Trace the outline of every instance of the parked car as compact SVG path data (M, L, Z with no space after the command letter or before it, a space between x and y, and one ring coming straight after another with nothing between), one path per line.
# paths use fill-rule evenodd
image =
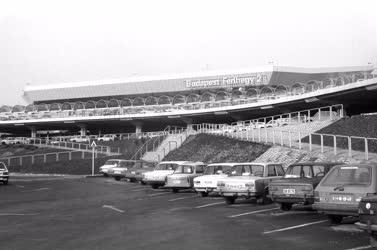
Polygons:
M227 204L233 204L237 198L242 197L248 199L252 198L257 200L258 203L265 203L268 199L268 187L271 180L283 178L284 174L284 170L281 164L275 163L241 163L233 167L232 171L229 176L218 182L219 194L223 196Z
M123 178L126 178L126 176L130 169L134 167L136 165L142 165L143 163L143 161L133 160L120 160L116 167L112 167L108 169L107 174L108 176L113 177L115 180L119 181Z
M377 195L371 195L361 199L361 200L358 207L359 221L360 222L355 223L357 227L369 233L371 237L370 238L371 246L373 247L377 247Z
M5 185L7 185L9 180L9 172L6 166L3 162L0 162L0 181Z
M153 171L154 168L156 164L155 162L139 161L134 164L134 166L126 171L125 178L132 182L139 182L144 185L146 184L143 179L144 179L144 173L148 172Z
M209 164L206 169L203 176L201 176L194 178L193 183L194 181L194 188L196 192L200 193L202 197L206 197L211 192L218 192L217 185L218 181L223 179L228 176L233 166L237 165L239 163L216 163L212 164Z
M100 136L96 138L97 140L97 141L101 142L105 142L114 141L115 140L115 136L113 135L103 135L101 136Z
M82 143L83 142L89 142L89 138L86 136L75 136L77 137L70 138L69 141L72 142Z
M160 162L153 171L145 173L143 181L147 184L152 186L153 189L156 189L160 187L165 185L165 181L167 176L174 173L175 170L178 166L189 162L185 161L163 161L165 162Z
M21 144L22 142L23 141L17 138L7 137L8 138L1 139L1 144L4 145L8 145Z
M105 176L106 177L107 177L110 169L115 168L119 166L123 166L129 162L128 160L120 159L110 159L106 161L104 165L99 168L99 172Z
M269 187L269 196L272 201L279 203L282 210L287 211L291 209L293 204L300 203L306 205L314 203L314 190L321 180L333 166L340 165L340 163L322 162L324 163L316 162L307 162L303 163L298 163L290 165L287 169L283 178L279 180L272 180Z
M358 206L361 199L369 194L377 193L377 164L350 164L348 165L342 165L333 167L325 177L321 181L315 190L315 202L313 206L318 212L327 214L332 223L341 223L344 216L358 216Z
M167 176L166 178L165 187L167 188L171 188L172 192L176 193L177 192L181 189L188 189L193 188L193 179L196 177L203 175L205 170L206 166L203 162L188 162L178 166L175 170L173 174Z

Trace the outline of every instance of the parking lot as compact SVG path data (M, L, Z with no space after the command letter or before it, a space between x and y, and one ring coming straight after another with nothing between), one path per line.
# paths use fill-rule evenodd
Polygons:
M297 207L288 212L281 212L276 204L258 205L250 201L237 200L236 204L230 206L226 205L221 197L211 196L203 198L192 192L187 191L174 194L168 190L160 189L154 190L149 187L123 181L119 182L106 178L19 176L11 179L8 186L0 185L0 233L1 249L334 249L368 249L369 241L367 234L357 229L353 224L355 220L347 219L340 225L331 225L325 216L319 215L308 207Z

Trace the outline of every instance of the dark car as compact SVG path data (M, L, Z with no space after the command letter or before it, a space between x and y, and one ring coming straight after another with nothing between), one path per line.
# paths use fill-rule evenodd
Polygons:
M359 204L359 210L358 208L359 218L359 222L355 223L357 227L366 231L370 234L371 238L371 243L372 247L377 247L377 195L373 195L362 198Z
M9 180L9 172L6 166L3 162L0 162L0 182L1 182L5 185L7 185Z
M270 181L269 190L269 195L272 201L279 203L282 210L287 211L291 209L293 204L297 204L298 203L306 205L314 203L314 190L321 180L329 171L334 165L340 165L340 163L322 162L306 162L300 163L293 164L288 167L284 176L282 179Z
M318 212L327 214L332 223L341 223L343 217L350 216L358 216L358 211L359 203L363 197L365 197L369 194L373 194L377 193L377 164L373 163L368 164L357 164L341 165L333 167L325 177L324 177L315 190L315 202L313 206Z
M114 167L108 169L107 174L112 177L116 180L119 181L123 178L126 178L126 174L128 173L129 169L133 168L135 165L139 164L143 164L143 161L135 160L121 160L115 164L118 164Z
M154 168L156 164L155 162L139 161L140 162L136 162L132 168L128 169L125 173L125 178L131 182L139 182L144 185L146 184L143 180L143 176L145 172L153 171Z

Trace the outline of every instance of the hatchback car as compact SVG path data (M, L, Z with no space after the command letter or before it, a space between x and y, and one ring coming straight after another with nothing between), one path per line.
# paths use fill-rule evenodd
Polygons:
M160 162L155 168L153 171L144 173L143 181L147 184L151 185L153 189L156 189L160 187L165 185L166 177L171 174L173 174L175 170L178 166L189 162L185 161L163 161L165 162Z
M269 197L275 202L279 203L282 210L286 211L291 209L293 204L300 203L306 205L314 203L314 190L321 180L328 172L332 167L336 165L340 165L340 163L334 163L326 162L322 163L318 162L307 162L305 163L298 163L290 165L287 169L285 174L283 178L279 180L275 180L271 181L269 188Z
M176 169L173 174L167 176L166 179L165 187L167 188L171 188L172 192L176 193L177 192L181 189L189 189L193 187L193 179L196 177L203 175L205 170L206 166L203 162L190 162L179 165Z
M218 182L219 194L223 196L227 204L233 204L237 198L242 197L247 199L251 198L256 199L258 203L265 203L268 199L268 187L271 180L282 178L284 174L284 170L281 164L275 163L241 163L233 167L232 171L229 176Z
M0 162L0 181L5 185L7 185L9 180L9 172L6 166L3 162Z
M325 177L324 177L315 190L315 202L313 207L321 213L327 214L332 223L341 223L344 216L358 216L358 205L362 198L368 195L377 193L377 164L350 164L348 165L341 165L333 167Z
M218 181L222 180L223 179L228 176L230 172L232 167L238 164L239 163L215 163L213 164L209 164L206 169L203 176L201 176L194 178L193 183L194 181L194 188L196 192L200 193L202 197L206 197L211 192L216 192L218 191L217 186Z

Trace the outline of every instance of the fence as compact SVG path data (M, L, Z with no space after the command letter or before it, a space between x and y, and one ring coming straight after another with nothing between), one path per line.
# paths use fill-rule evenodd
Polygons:
M92 158L92 154L93 153L81 151L83 152L75 151L66 151L62 152L50 153L42 154L26 155L14 156L2 158L0 158L0 162L1 162L5 163L8 167L11 166L22 166L35 164L40 163L45 163L63 161L78 159L88 159ZM99 152L95 152L95 158L98 158L100 153Z

